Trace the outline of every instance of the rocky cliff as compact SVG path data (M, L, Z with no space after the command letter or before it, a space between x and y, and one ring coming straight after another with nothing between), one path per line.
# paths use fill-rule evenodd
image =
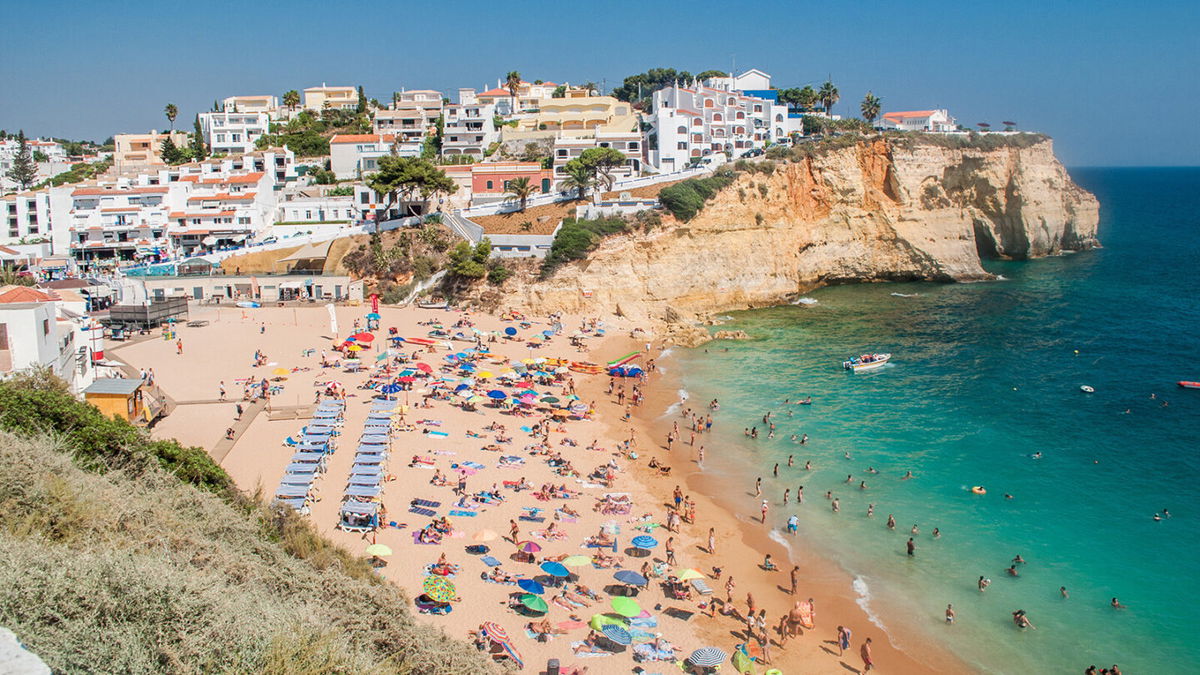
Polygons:
M638 321L686 323L711 312L776 304L820 285L854 281L921 280L959 281L988 279L980 258L1030 258L1096 246L1097 199L1073 183L1046 138L987 145L963 140L914 137L891 139L876 138L805 153L795 152L790 160L755 162L687 224L668 217L649 233L627 234L608 239L585 260L565 266L547 280L515 284L504 303L539 313L559 310L584 314L617 313Z

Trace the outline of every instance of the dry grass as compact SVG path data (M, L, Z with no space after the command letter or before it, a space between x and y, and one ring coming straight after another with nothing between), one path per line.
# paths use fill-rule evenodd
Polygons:
M647 199L656 198L662 189L681 182L682 180L659 183L626 190L621 190L605 192L602 198L608 200L614 200L619 198L622 192L626 192L630 193L631 197Z
M560 221L573 215L575 208L581 202L571 201L531 207L522 212L517 212L487 216L471 217L470 220L483 227L485 234L532 234L547 235L552 233ZM528 231L521 226L527 221L533 224Z
M236 256L232 256L221 263L221 268L228 274L234 274L237 269L243 274L265 274L285 271L285 267L274 265L277 261L299 250L301 246L281 249L254 252Z
M476 651L433 628L415 624L399 589L378 579L365 563L318 536L308 524L291 515L277 515L247 501L237 505L191 487L160 470L127 472L118 467L103 474L85 472L47 438L28 440L0 432L0 624L9 627L56 672L188 673L213 672L319 673L482 673L494 670Z

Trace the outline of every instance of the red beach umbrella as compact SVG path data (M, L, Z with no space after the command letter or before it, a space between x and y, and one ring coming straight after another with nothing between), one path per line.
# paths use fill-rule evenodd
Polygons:
M351 336L355 341L370 343L375 339L373 334L364 332L362 333L358 333Z
M415 365L415 368L425 373L432 373L432 367L426 363L420 362Z

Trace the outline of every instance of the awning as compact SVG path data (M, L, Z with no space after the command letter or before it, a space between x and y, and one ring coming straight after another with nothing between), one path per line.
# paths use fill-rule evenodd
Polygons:
M278 288L282 290L287 289L300 289L304 287L304 283L301 281L284 281L279 284Z
M213 245L217 243L217 237L211 235L204 237L200 242L205 245Z
M328 241L315 244L308 244L303 246L298 250L288 256L281 259L276 262L283 262L320 259L326 259L332 241Z

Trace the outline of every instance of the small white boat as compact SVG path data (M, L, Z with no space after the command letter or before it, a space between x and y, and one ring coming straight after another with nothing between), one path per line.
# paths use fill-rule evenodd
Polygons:
M1094 393L1095 391L1094 387L1087 385L1081 385L1080 388L1082 392L1087 393Z
M853 358L842 363L844 369L854 372L858 372L871 370L879 368L889 362L891 355L890 353L872 353Z
M449 304L445 301L433 301L429 302L421 302L417 303L418 308L425 309L446 309Z

